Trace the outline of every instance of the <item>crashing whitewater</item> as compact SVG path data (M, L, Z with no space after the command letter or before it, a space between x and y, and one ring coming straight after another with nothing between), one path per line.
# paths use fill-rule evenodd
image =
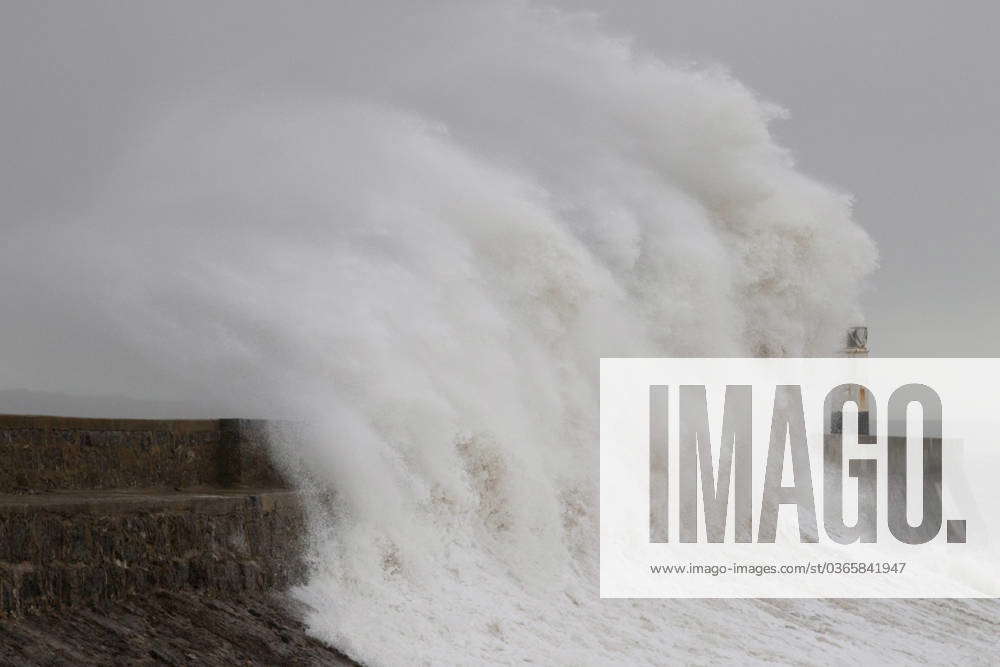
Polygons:
M105 362L113 391L196 398L229 413L287 417L310 424L305 432L277 434L276 451L287 471L311 491L311 579L294 593L310 606L310 631L370 664L466 664L479 661L578 664L750 661L822 662L831 645L843 660L874 655L933 660L932 647L978 610L973 602L600 601L597 589L597 375L600 356L826 355L859 317L858 294L876 262L875 246L851 216L851 198L801 174L768 131L781 112L720 70L670 65L602 32L596 20L515 5L450 7L394 30L387 57L340 65L328 91L276 91L252 99L213 95L166 110L132 144L90 211L12 228L4 252L7 273L38 297L22 308L26 323L62 315L85 323L74 353ZM981 661L989 635L955 649Z

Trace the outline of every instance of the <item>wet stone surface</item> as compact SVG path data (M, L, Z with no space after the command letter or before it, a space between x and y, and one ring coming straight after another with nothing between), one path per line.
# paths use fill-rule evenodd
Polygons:
M334 649L306 634L301 618L303 608L283 595L214 596L199 592L159 590L96 607L86 606L22 618L0 620L0 665L34 666L39 665L349 665L356 664Z

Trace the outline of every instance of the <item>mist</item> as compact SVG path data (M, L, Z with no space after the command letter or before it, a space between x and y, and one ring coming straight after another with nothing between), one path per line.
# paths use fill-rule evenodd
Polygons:
M310 507L312 568L309 582L295 593L310 606L310 630L366 662L512 660L527 654L548 662L595 664L628 654L634 664L656 663L668 646L694 637L670 630L683 614L652 622L650 604L596 604L597 373L600 356L827 355L840 345L844 329L862 318L858 297L877 260L874 244L852 217L851 197L803 175L769 129L785 113L720 69L666 62L605 31L596 17L523 4L444 3L387 20L378 8L348 12L342 20L303 27L310 39L295 58L270 59L264 47L222 84L195 80L137 113L114 136L119 148L91 187L43 208L22 192L24 216L7 219L0 271L9 321L0 336L5 362L4 388L158 403L189 416L232 415L291 419L309 426L294 437L276 433L275 455L300 486L336 496L335 510L318 501ZM728 640L743 646L759 641L747 626L729 625ZM252 30L229 43L232 55L257 38ZM703 621L722 612L708 604L694 610Z

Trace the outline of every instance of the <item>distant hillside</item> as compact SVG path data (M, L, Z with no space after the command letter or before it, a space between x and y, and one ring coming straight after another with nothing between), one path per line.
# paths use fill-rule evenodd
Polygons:
M120 396L84 396L47 392L40 392L22 389L0 390L0 414L27 414L104 418L195 419L205 419L229 416L216 405L193 402L149 401Z

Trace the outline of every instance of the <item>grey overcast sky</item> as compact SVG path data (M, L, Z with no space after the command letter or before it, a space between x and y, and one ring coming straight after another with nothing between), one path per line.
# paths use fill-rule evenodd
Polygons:
M993 356L1000 352L1000 315L996 310L998 176L1000 88L996 71L999 4L986 2L840 1L695 2L562 0L556 6L599 11L612 32L635 36L637 45L666 59L722 64L762 96L789 109L791 116L773 128L805 171L856 196L856 217L878 242L882 259L865 300L875 354L899 356ZM339 2L18 2L7 0L0 7L0 152L0 215L6 224L87 209L105 174L140 126L169 100L228 87L312 90L328 88L327 68L347 53L351 45L330 44L327 28L345 11L367 13L364 39L390 38L393 23L417 19L423 3L374 4Z
M1000 4L988 2L808 1L790 0L747 3L706 0L692 3L596 1L570 4L601 10L610 26L635 35L639 45L665 55L726 64L745 84L789 110L791 118L775 125L775 131L805 171L856 196L856 217L880 245L881 263L865 302L874 353L883 356L995 356L1000 353L1000 327L997 211L1000 207L1000 80L998 76Z

